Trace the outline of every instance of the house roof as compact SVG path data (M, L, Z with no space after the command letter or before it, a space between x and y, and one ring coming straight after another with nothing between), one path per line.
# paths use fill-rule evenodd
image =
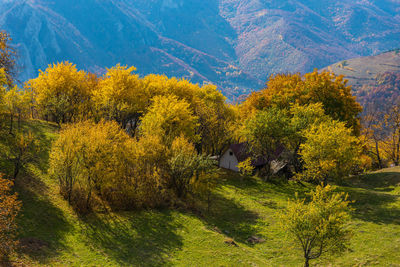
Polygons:
M238 144L233 144L229 147L232 151L240 163L250 157L253 158L253 156L248 143L240 143ZM282 153L285 149L283 145L278 145L277 149L273 152L271 156L270 161L276 160ZM252 164L256 167L265 165L267 162L266 156L260 156L256 158L258 159L252 160Z

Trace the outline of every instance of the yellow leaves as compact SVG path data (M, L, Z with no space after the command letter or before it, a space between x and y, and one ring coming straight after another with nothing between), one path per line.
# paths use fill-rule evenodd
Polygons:
M355 133L359 133L360 127L358 119L358 115L362 110L361 106L357 103L355 99L351 94L351 87L347 86L346 82L342 76L336 76L332 73L324 71L320 73L316 69L314 72L306 74L302 77L298 74L279 74L271 77L267 83L267 87L263 90L257 93L253 93L243 104L241 108L241 113L245 118L254 114L254 109L260 110L272 107L277 107L281 109L287 109L292 104L296 104L305 105L313 103L322 103L325 113L335 119L345 122L347 127L352 127Z
M344 123L330 120L313 126L308 130L304 132L304 136L307 141L301 145L301 150L300 154L305 164L306 169L301 176L309 179L324 180L329 178L342 179L349 175L354 167L358 165L360 156L362 151L359 140L353 135L351 129L346 128Z
M252 175L254 171L254 167L253 167L251 158L247 158L245 161L239 162L239 164L237 166L240 171L241 174L244 175L248 176Z
M189 103L184 100L180 100L175 96L171 96L164 97L160 96L154 98L153 104L149 109L146 115L142 118L141 133L146 136L153 135L160 136L166 144L171 144L176 137L183 135L193 141L199 140L196 134L197 122L198 118L194 116Z
M134 116L135 114L143 112L145 106L141 103L147 103L141 86L138 75L132 73L137 69L134 67L120 66L119 64L114 67L106 70L108 71L99 82L97 89L93 93L93 100L100 112L105 112L105 116L116 119L119 123L123 123L130 116Z
M80 119L80 117L87 117L90 113L90 90L88 74L83 71L78 71L74 64L67 62L50 65L44 72L41 70L39 76L35 79L28 81L25 87L32 89L37 106L41 109L44 114L52 116L57 123L64 122L71 122Z
M331 254L343 252L348 245L351 237L351 232L345 227L349 219L349 206L348 196L343 193L334 193L335 187L329 186L317 186L315 190L310 193L311 201L307 203L305 199L299 199L296 195L296 201L289 201L286 211L280 215L281 226L303 251L306 260L315 259L321 256L324 251Z

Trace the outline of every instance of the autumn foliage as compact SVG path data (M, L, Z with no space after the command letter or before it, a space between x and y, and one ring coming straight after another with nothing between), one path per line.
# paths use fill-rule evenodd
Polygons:
M9 180L5 179L0 176L0 264L2 260L6 260L8 255L14 250L17 243L15 240L17 227L16 222L16 218L20 209L21 205L20 201L17 200L17 194L13 193L12 190L13 182Z

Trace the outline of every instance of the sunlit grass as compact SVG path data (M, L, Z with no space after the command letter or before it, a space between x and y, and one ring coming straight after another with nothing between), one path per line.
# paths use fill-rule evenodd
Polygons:
M230 172L221 172L221 183L214 192L210 212L200 203L197 211L161 210L152 210L106 214L94 214L80 218L58 194L57 181L51 180L47 174L48 154L51 141L55 139L57 127L37 120L23 126L32 129L39 137L45 148L38 154L39 160L35 163L18 179L16 188L23 202L22 215L19 219L20 229L21 248L12 261L30 266L42 265L53 266L164 266L172 265L189 266L302 266L301 254L285 237L285 233L280 230L278 214L285 207L287 200L294 197L295 192L299 192L300 196L312 189L312 185L280 181L266 183L257 178L244 178ZM338 189L349 193L350 198L354 200L351 227L354 232L351 249L339 257L322 258L311 264L342 266L400 266L400 168L393 168L352 179ZM266 241L262 243L252 244L247 241L252 235Z

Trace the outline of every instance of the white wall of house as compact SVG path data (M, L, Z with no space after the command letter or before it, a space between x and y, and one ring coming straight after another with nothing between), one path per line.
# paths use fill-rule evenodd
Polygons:
M238 160L231 149L229 149L221 156L220 160L219 167L232 170L236 172L240 171L239 170L237 166L239 162L238 161Z

